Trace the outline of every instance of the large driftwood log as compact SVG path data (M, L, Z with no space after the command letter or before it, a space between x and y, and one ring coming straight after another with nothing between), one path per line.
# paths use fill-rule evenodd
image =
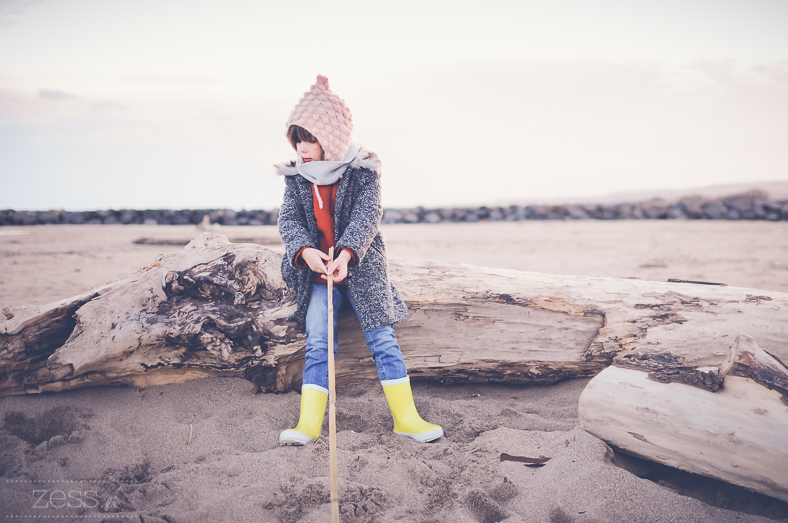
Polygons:
M579 415L581 426L590 433L629 453L687 471L727 481L783 500L788 501L788 368L775 358L759 348L751 336L741 335L731 347L729 356L719 373L724 380L721 390L717 393L681 383L663 383L650 379L647 372L614 366L606 369L590 381L579 400Z
M682 381L713 389L719 387L718 375L727 355L725 350L740 331L752 334L766 350L784 359L788 356L788 294L726 287L620 279L552 275L414 260L391 261L391 276L407 303L411 317L395 327L411 377L444 381L503 381L515 383L550 383L566 378L596 375L616 358L618 364L650 369L664 381ZM285 321L294 309L294 299L280 276L281 251L253 244L230 244L222 234L204 233L188 244L182 253L165 257L131 278L47 306L22 308L0 323L0 395L66 390L91 385L130 385L139 387L183 381L204 376L245 376L266 393L300 388L305 336L297 325ZM377 377L356 318L350 310L341 318L338 336L342 348L337 363L337 383Z

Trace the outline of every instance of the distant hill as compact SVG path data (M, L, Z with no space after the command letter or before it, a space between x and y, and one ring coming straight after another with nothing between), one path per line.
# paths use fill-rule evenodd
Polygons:
M668 201L676 201L686 197L699 196L708 199L719 198L754 191L761 191L767 194L768 198L774 200L788 200L788 181L773 181L771 182L758 182L707 186L680 190L663 190L632 192L611 193L603 197L605 201L600 201L595 203L614 203L628 201L643 201L653 199L662 199Z
M687 197L699 196L705 199L713 199L755 191L764 192L771 200L788 200L788 181L756 182L717 185L685 189L619 192L597 197L579 198L563 198L498 202L494 204L502 206L515 204L524 205L536 204L549 205L576 204L609 204L641 202L657 199L663 200L667 203L672 203Z

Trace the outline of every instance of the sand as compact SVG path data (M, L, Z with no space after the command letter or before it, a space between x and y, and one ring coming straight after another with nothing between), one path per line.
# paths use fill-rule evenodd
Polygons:
M205 522L329 521L327 426L320 441L305 448L278 447L278 433L298 422L299 394L254 394L254 385L242 379L216 378L144 389L100 388L0 399L0 517L10 521ZM727 484L625 456L577 427L577 400L588 380L571 380L551 386L459 385L413 382L414 394L422 416L444 427L446 438L424 445L392 434L390 416L379 384L371 380L338 388L339 483L343 521L485 522L508 521L549 522L788 521L788 504ZM788 288L788 224L756 222L598 222L594 221L407 225L383 226L390 256L436 259L543 272L665 280L669 278L711 281L786 292ZM185 243L197 230L187 226L42 226L0 228L0 309L51 302L127 276L162 254L180 251L179 245L136 245L139 237ZM278 244L278 234L273 227L226 227L221 230L231 239ZM500 453L553 459L538 469L500 459Z

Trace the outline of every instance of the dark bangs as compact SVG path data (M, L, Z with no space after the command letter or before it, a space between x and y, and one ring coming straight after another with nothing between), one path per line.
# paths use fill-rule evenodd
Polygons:
M299 126L295 125L291 125L288 131L288 138L290 142L294 149L296 148L298 143L302 142L313 143L318 143L318 140L309 132L305 129Z

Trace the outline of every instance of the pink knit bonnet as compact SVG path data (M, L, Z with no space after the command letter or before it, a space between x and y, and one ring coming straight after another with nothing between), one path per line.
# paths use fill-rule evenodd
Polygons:
M328 78L318 74L316 83L306 92L290 115L287 122L287 130L292 125L296 125L305 129L317 138L324 151L326 161L343 161L351 141L351 136L353 128L352 116L344 101L329 90Z

